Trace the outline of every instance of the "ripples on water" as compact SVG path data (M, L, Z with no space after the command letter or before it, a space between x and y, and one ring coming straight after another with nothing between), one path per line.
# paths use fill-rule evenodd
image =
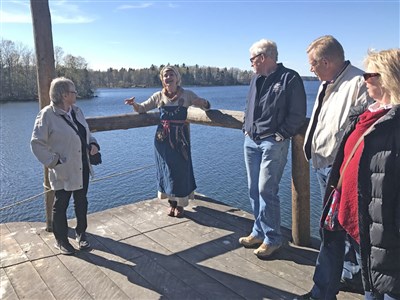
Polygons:
M155 127L150 127L94 133L100 144L104 163L94 167L97 179L110 176L109 178L90 183L88 195L89 203L89 213L156 197L156 190L153 142ZM251 210L247 194L247 182L243 154L243 136L240 130L198 125L191 125L192 155L198 192L237 208L250 212ZM0 103L1 123L0 155L1 178L1 208L43 192L43 168L30 151L30 139L34 121L39 109L38 102ZM158 88L136 89L98 89L96 98L89 100L78 100L78 104L83 110L86 117L132 113L131 108L123 104L124 99L134 95L139 103L145 100ZM235 86L231 87L187 87L211 102L212 108L243 111L248 86ZM0 222L21 221L45 221L44 197L40 196L29 202L0 211ZM282 226L291 227L291 161L289 152L287 165L280 186ZM317 236L318 221L320 209L320 198L317 183L313 173L311 173L311 219L312 235ZM308 115L309 117L318 87L318 82L305 82L308 100ZM72 200L68 212L68 217L74 217ZM120 173L125 173L120 176L111 176ZM141 171L133 171L144 167Z

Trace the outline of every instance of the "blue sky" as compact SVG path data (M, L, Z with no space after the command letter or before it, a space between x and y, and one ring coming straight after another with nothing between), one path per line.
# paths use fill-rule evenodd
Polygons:
M217 1L117 1L85 0L68 1L49 0L52 22L53 44L62 48L64 53L85 58L91 69L102 70L109 68L145 68L153 64L158 66L162 64L179 64L235 68L250 70L249 49L252 43L262 38L273 40L278 44L279 61L299 72L303 76L312 75L309 70L306 49L310 42L321 35L330 34L336 37L343 45L346 57L356 66L362 67L362 62L369 48L380 50L400 46L400 0L358 1L354 0L318 1L267 1ZM11 40L34 49L33 34L29 0L20 1L0 0L0 38Z

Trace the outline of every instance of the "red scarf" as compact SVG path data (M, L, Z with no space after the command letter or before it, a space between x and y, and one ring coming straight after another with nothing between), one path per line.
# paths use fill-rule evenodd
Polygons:
M359 243L358 211L358 173L360 160L365 141L362 141L355 152L343 175L343 178L341 192L341 201L340 199L338 218L339 222L349 235ZM382 109L374 112L367 110L362 114L353 132L349 136L345 144L344 153L344 158L340 170L342 174L342 169L356 143L363 133L377 120L388 112L388 109Z

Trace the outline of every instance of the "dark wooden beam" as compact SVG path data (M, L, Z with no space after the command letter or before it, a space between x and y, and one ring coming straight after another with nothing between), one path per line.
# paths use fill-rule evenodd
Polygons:
M50 103L49 90L51 81L55 76L54 49L53 50L52 30L50 12L48 2L48 0L30 0L33 25L33 29L36 55L37 77L39 101L39 109L41 109ZM52 231L52 207L54 200L54 191L50 190L50 185L48 177L48 172L47 168L44 168L44 186L45 194L47 231Z

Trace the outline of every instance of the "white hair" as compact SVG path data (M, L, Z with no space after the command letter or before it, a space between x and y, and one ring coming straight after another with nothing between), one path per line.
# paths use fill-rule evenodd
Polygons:
M261 39L253 44L250 48L249 50L251 55L253 56L258 55L263 53L276 61L278 60L278 52L276 43L270 40L265 39Z

